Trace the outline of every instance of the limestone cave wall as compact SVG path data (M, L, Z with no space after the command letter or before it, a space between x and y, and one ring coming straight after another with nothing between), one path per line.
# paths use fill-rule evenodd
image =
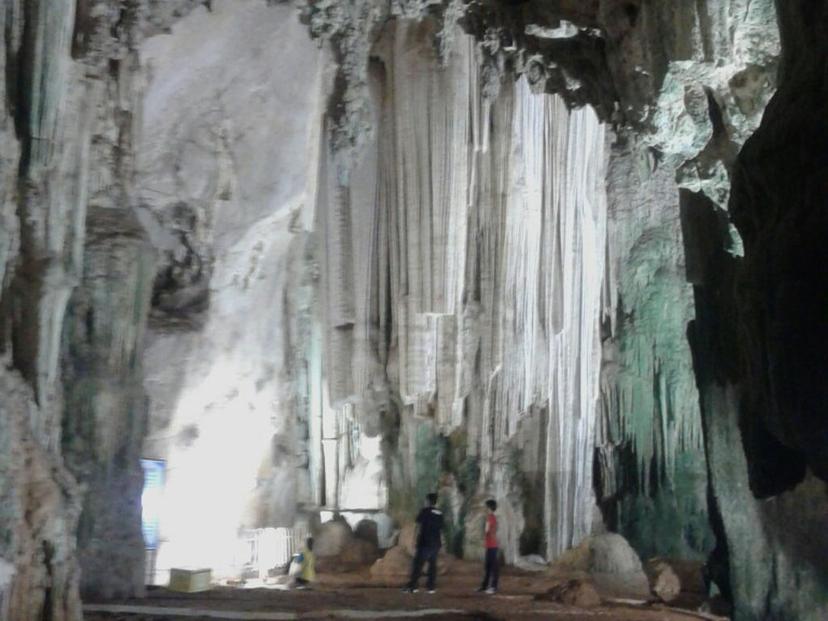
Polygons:
M466 43L456 27L476 38L477 85L490 118L487 150L497 145L499 102L511 97L516 78L537 93L554 93L571 105L590 104L607 127L607 217L601 314L602 363L595 422L593 480L603 522L628 536L640 553L708 557L711 579L734 601L736 618L822 616L820 565L795 570L783 556L815 524L806 518L803 529L780 538L782 517L810 502L806 515L817 515L825 497L810 477L790 497L782 496L752 513L754 498L773 496L803 480L806 464L818 469L821 433L811 419L801 428L794 421L818 410L818 395L798 388L799 373L811 379L824 365L816 361L823 338L809 339L804 363L798 359L802 326L814 323L820 298L803 300L794 274L807 273L808 257L819 264L819 218L807 207L800 218L815 225L806 233L788 217L778 224L754 190L782 177L799 186L781 193L798 197L801 185L792 167L813 171L813 162L790 157L784 173L772 171L774 160L756 144L762 131L741 151L767 111L821 108L801 95L821 90L815 68L821 47L800 44L803 14L768 1L680 3L637 2L440 4L364 2L342 11L327 3L309 3L305 17L315 35L330 41L340 61L329 148L346 162L333 208L341 235L361 241L334 240L337 276L322 286L350 292L364 272L345 259L377 241L365 239L366 221L353 212L354 190L365 182L352 154L374 149L371 129L382 139L399 131L398 143L411 144L397 109L391 130L381 109L395 106L376 84L398 76L399 66L387 59L388 20L434 20L417 53L404 30L407 63L418 54L457 84L455 51ZM516 508L508 544L513 559L529 540L553 555L560 550L538 507L523 507L521 497L556 496L533 476L537 465L557 456L537 432L562 412L506 407L518 424L489 425L501 415L472 395L495 385L505 363L491 377L482 372L464 387L463 357L476 350L439 324L468 320L468 311L433 303L424 318L434 323L430 359L412 361L396 342L413 329L410 316L385 303L400 276L391 259L391 273L365 293L357 286L361 304L380 304L371 320L393 324L367 340L381 366L368 381L359 356L360 378L338 378L340 398L368 399L370 416L380 412L386 422L390 506L411 496L411 479L442 485L447 508L473 532L475 496L496 491ZM330 364L363 347L365 313L347 303L328 313ZM719 358L752 378L749 400L755 412L750 416L736 396L712 400L708 369ZM430 238L449 249L415 246L416 266L442 278L449 291L458 278L431 257L469 252L452 239ZM397 197L392 213L417 184L432 182L430 193L415 188L416 204L406 210L422 216L423 203L442 217L443 177L421 173ZM484 449L486 443L520 445L525 462L509 466ZM522 338L490 325L473 329L518 348ZM422 71L405 74L423 92L453 101L457 93L416 82ZM492 217L489 204L472 199L466 226L474 231L474 217ZM415 379L428 390L413 408L415 424L405 415ZM452 363L462 369L451 378L418 379L423 370L449 368ZM800 152L818 152L819 121L795 125L813 127ZM774 595L782 585L805 584L806 597ZM798 74L789 94L773 95L786 72ZM459 306L485 316L496 304L468 305L475 289ZM585 516L592 496L583 494L569 511ZM393 181L407 178L417 156L410 154ZM766 297L775 277L783 281L782 299ZM495 488L483 473L497 471L510 482ZM458 388L463 399L448 418L446 391L456 399ZM766 313L781 313L785 318L768 333ZM713 335L706 351L695 341L696 330ZM741 303L721 300L719 278ZM554 192L557 176L541 179L542 193ZM546 254L539 271L554 274L555 259ZM491 430L475 449L474 425ZM787 124L766 131L782 142ZM480 183L489 171L479 168L470 186ZM370 223L383 231L385 210ZM459 439L445 420L464 426ZM437 161L463 162L451 151ZM359 203L376 201L359 189ZM432 144L427 132L413 143ZM403 453L421 458L399 463ZM748 197L731 197L731 186ZM409 262L408 240L400 241ZM580 524L601 528L594 519ZM540 524L540 538L529 533ZM380 154L380 171L389 160ZM481 356L474 369L486 368Z
M780 2L777 7L783 46L778 91L766 110L761 124L734 161L730 213L744 243L743 257L728 254L721 217L703 197L687 194L682 200L693 235L690 241L701 259L703 278L694 286L696 315L691 334L702 409L712 492L720 517L719 528L730 559L730 586L739 618L819 619L826 615L826 543L820 523L825 513L826 499L823 465L825 424L819 413L825 400L824 363L824 271L819 267L824 256L825 120L825 41L817 34L826 22L826 7ZM797 585L795 589L777 590L780 585Z
M521 553L558 554L574 545L591 531L593 515L591 468L600 353L598 325L606 232L604 129L591 109L570 112L558 96L533 95L526 79L504 83L496 99L482 98L477 46L472 38L459 32L442 68L433 44L434 23L401 21L389 25L371 54L370 88L375 141L366 143L359 160L347 168L331 157L327 187L320 191L320 239L324 248L323 273L326 378L331 402L350 405L364 435L382 434L390 510L399 520L410 520L427 489L441 489L452 520L452 549L475 556L479 547L463 545L480 534L469 526L481 513L481 494L502 497L507 555L512 561Z
M5 619L81 619L80 587L106 594L135 594L143 591L143 552L140 541L140 467L137 460L143 438L144 408L138 351L148 303L147 279L153 277L146 236L135 220L132 182L136 109L137 46L143 37L168 27L170 20L186 13L196 2L143 3L102 0L11 0L0 9L2 80L0 191L2 202L0 318L3 350L0 470L2 580L0 584L0 615ZM119 564L117 572L100 571L111 563Z

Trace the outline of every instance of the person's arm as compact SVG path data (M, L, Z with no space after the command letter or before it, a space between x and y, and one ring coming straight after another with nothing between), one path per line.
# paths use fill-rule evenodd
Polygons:
M414 536L415 546L418 539L422 525L423 520L424 516L424 512L422 509L418 514L415 520L414 532Z

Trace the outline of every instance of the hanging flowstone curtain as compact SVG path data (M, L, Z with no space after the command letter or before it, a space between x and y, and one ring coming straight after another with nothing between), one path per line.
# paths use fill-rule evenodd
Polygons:
M557 96L533 94L525 79L505 75L498 96L484 99L478 46L459 32L448 58L438 58L428 24L393 23L378 50L372 73L374 139L348 171L347 182L328 165L318 206L327 271L324 277L326 364L332 402L350 401L368 433L381 432L380 413L401 409L399 425L385 431L394 447L389 455L390 500L411 498L429 486L444 486L458 524L475 494L493 494L505 500L504 538L509 555L518 554L527 492L519 482L531 478L539 494L534 507L542 541L538 552L555 555L577 543L590 529L593 512L592 465L600 356L599 314L606 239L604 128L590 107L570 112ZM452 471L449 437L460 438L468 475ZM534 442L531 452L522 442Z

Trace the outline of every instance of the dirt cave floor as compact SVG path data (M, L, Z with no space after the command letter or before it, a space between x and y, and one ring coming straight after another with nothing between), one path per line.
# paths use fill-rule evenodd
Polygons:
M85 601L85 620L90 621L161 621L186 619L209 620L275 621L295 619L360 619L383 620L410 618L416 619L547 620L689 621L703 619L712 620L726 618L697 612L704 601L689 594L668 606L655 603L637 604L616 598L606 598L600 607L582 608L534 599L554 584L548 577L509 568L502 573L499 593L492 595L476 593L479 569L475 564L474 571L462 571L457 568L438 579L437 593L429 594L422 588L417 594L401 593L399 584L380 584L371 579L368 570L322 575L311 590L287 590L276 588L245 588L217 587L203 593L179 593L156 587L150 587L145 600Z

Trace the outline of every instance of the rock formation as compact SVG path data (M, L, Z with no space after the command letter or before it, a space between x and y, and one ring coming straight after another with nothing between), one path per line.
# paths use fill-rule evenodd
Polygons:
M682 588L681 580L677 574L668 563L656 558L657 559L651 559L645 564L644 568L648 578L651 592L662 601L666 602L670 602L674 600L680 595Z
M647 574L638 555L625 538L616 533L606 533L585 538L580 544L560 557L550 568L552 575L584 574L588 575L593 584L604 594L611 596L626 596L646 599L650 591Z
M464 558L478 558L484 499L498 497L506 559L538 553L550 561L607 529L625 536L639 556L707 560L707 575L733 604L735 619L822 619L828 615L826 512L825 331L826 53L827 2L598 0L585 1L319 0L288 3L260 0L9 0L0 11L0 141L0 615L11 620L78 620L82 594L129 596L143 592L139 456L168 460L167 562L203 562L218 568L230 558L240 530L313 523L318 510L389 513L401 525L411 520L425 492L439 491L447 522L447 549ZM395 547L386 557L389 568L405 554Z
M578 608L592 608L601 604L601 598L597 591L590 583L577 579L573 579L550 588L547 592L535 597L543 601L551 601Z
M504 85L496 102L482 99L472 39L460 34L442 69L429 51L434 30L428 22L394 25L375 51L370 85L376 141L367 145L344 181L338 163L331 159L319 194L320 232L322 238L327 380L332 402L352 404L354 415L366 435L383 434L391 513L402 519L416 511L427 490L442 487L444 496L453 498L451 549L458 553L464 545L463 514L478 509L474 494L487 491L506 500L503 537L514 560L525 519L551 537L524 544L527 552L557 553L577 543L589 531L592 518L592 442L599 359L598 315L603 273L603 256L606 211L603 184L604 132L593 112L587 109L571 114L558 97L532 95L526 80ZM525 508L521 484L539 486L537 505ZM532 453L519 455L528 437L536 440ZM445 459L457 463L457 470L445 471L439 465ZM545 178L562 179L552 189L544 189Z
M140 528L143 475L139 461L146 428L147 402L142 381L142 346L152 287L155 254L146 234L130 210L94 206L87 215L83 278L70 299L65 319L63 353L64 406L61 446L67 468L85 488L83 511L77 528L82 591L106 597L125 596L144 592L143 560L144 554Z

